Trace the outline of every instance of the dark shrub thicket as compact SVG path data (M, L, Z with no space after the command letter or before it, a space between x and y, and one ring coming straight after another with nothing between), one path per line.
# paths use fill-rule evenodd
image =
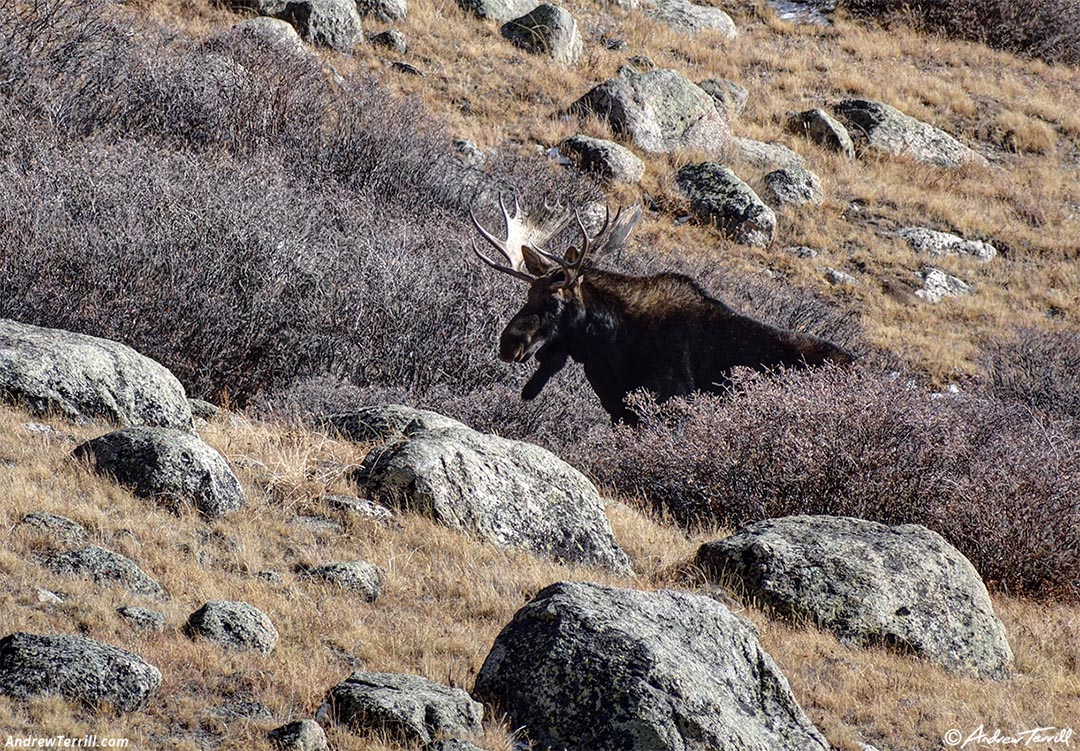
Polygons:
M1019 329L1012 337L996 338L984 344L979 362L987 372L989 389L999 398L1019 402L1049 413L1080 419L1080 331L1048 331L1031 327Z
M786 373L779 379L746 374L727 398L704 396L657 405L641 400L644 428L597 431L577 451L578 460L602 483L633 494L687 525L726 523L735 526L763 518L802 513L847 515L889 523L920 523L940 533L968 557L992 587L1024 595L1080 598L1080 449L1074 421L1052 417L1019 404L979 395L937 395L910 381L858 368Z
M913 27L954 37L979 42L1026 57L1043 59L1048 62L1075 65L1080 63L1080 0L942 0L910 0L901 4L891 0L842 0L840 5L856 15L875 17L886 21L907 23Z

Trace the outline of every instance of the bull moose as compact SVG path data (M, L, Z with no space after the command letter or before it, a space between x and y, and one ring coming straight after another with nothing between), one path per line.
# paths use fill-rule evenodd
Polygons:
M507 262L499 263L484 255L474 241L473 250L487 265L528 283L527 301L502 331L498 355L506 362L526 362L534 356L540 365L520 393L525 401L534 398L570 358L582 364L588 381L612 419L633 424L638 420L624 400L632 392L641 388L653 393L658 402L699 391L721 393L730 385L732 369L741 366L763 371L779 368L801 368L829 363L849 364L854 355L823 339L776 327L739 313L706 293L694 280L677 272L638 277L599 269L586 262L596 247L620 247L640 217L640 208L618 212L612 222L608 213L600 231L590 236L578 212L574 212L581 239L579 248L570 247L563 257L545 251L539 243L548 238L531 226L516 203L513 216L500 198L507 238L502 241L482 226L471 211L473 225Z

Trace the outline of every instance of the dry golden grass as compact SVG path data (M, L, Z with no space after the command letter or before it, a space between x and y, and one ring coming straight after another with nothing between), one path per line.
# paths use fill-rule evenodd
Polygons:
M638 576L620 578L600 571L561 565L518 551L497 549L413 516L399 516L389 524L344 517L319 501L325 492L352 492L346 473L363 457L363 447L293 428L226 419L201 427L201 436L230 459L246 490L249 506L223 519L207 523L191 511L177 515L134 497L69 458L75 444L106 429L47 420L59 433L49 438L27 432L23 413L0 407L0 531L0 632L80 633L131 650L162 669L161 692L144 712L93 715L57 697L20 702L0 696L0 727L16 735L122 736L145 749L266 748L265 732L290 719L312 716L329 688L356 669L410 672L469 689L497 633L536 591L555 580L585 579L634 588L670 587L705 593L706 588L687 563L707 534L692 538L619 502L608 508L615 534L632 557ZM1080 716L1080 608L995 598L1016 655L1016 674L1008 681L990 684L950 675L929 664L882 650L846 648L825 632L772 622L753 607L741 611L758 626L763 644L783 668L804 708L837 748L854 750L864 740L884 748L934 748L949 727L972 730L981 723L1020 730L1035 725L1066 726ZM162 602L50 572L37 562L50 543L18 523L24 514L41 510L62 514L85 525L92 541L131 557L169 591ZM282 636L272 655L226 652L207 642L190 640L181 630L189 614L209 599L245 600L269 614ZM384 569L385 585L379 601L369 605L331 586L304 580L294 572L295 566L353 559L369 560ZM133 631L114 611L122 604L139 604L162 611L169 621L164 634L149 635ZM212 712L230 699L260 702L272 711L275 720L222 720ZM336 728L330 732L332 746L341 749L395 748ZM493 751L509 748L508 726L490 717L484 747ZM59 606L38 601L37 586L63 594ZM343 524L340 531L311 523L313 515ZM262 570L279 572L279 584L257 577Z

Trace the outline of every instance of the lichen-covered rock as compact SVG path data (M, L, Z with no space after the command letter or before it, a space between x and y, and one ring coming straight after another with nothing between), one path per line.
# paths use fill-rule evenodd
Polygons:
M394 508L422 513L445 525L466 531L499 545L518 546L560 560L605 567L624 573L630 571L629 560L615 540L600 497L591 482L574 468L539 446L480 433L458 422L454 426L412 432L408 438L371 449L355 476L359 484L378 500Z
M265 49L272 50L292 58L304 58L312 56L312 51L306 46L295 28L287 21L267 16L261 16L240 21L215 39L225 41L248 39Z
M473 13L481 18L494 21L505 22L526 14L539 4L536 0L457 0L462 8Z
M531 53L550 57L558 62L568 65L577 64L583 53L583 42L575 19L569 12L562 8L545 3L539 5L527 14L509 21L500 28L503 36L517 46Z
M928 266L916 273L916 277L922 286L913 293L917 296L930 304L936 304L949 297L961 297L971 295L974 290L971 285L958 277L951 275L940 269Z
M232 601L209 601L189 617L185 630L191 636L201 636L224 647L239 650L254 650L266 655L272 652L278 640L279 635L269 616L248 603Z
M56 329L42 328L0 318L0 399L18 404L35 414L61 413L71 419L84 418L104 419L122 426L153 425L191 430L192 417L183 386L164 366L117 342Z
M734 583L748 596L786 617L811 620L849 642L861 645L882 643L918 654L952 669L999 679L1007 674L1012 655L1003 627L994 613L989 595L978 573L966 558L937 534L919 525L890 526L853 518L822 516L796 516L755 522L727 538L708 543L699 549L695 562L711 577Z
M835 109L840 118L847 123L849 132L853 139L865 148L892 156L905 156L920 162L951 168L955 168L970 163L984 165L988 162L984 157L940 129L918 120L887 104L869 100L852 99L840 102Z
M333 688L318 715L366 734L385 734L401 742L431 743L439 735L465 737L482 735L483 707L463 690L444 686L415 675L372 672L355 672L347 679Z
M715 163L706 162L684 166L676 174L676 183L691 202L691 207L699 218L716 223L727 237L742 244L765 247L771 243L776 234L776 216L772 209L766 205L748 185L735 175L729 167Z
M788 132L803 135L823 147L842 154L850 158L855 158L854 144L846 128L820 108L814 108L809 110L791 113L788 117L786 125Z
M162 676L159 670L131 652L76 635L39 635L19 632L0 639L0 693L19 699L50 695L59 695L93 708L109 705L121 711L132 711L144 707L159 689Z
M712 97L720 106L724 108L731 117L738 117L743 113L749 99L749 93L747 89L739 84L727 79L712 78L699 81L698 86Z
M117 609L118 614L136 630L153 633L163 633L166 623L166 617L160 612L144 608L131 606L122 606Z
M135 593L160 597L165 595L164 589L141 569L135 562L124 556L96 545L88 545L77 550L53 554L46 561L47 567L55 573L76 576L88 576L96 583L104 585L120 585Z
M697 34L706 30L714 32L729 40L736 38L738 34L736 25L730 16L722 10L711 6L694 4L688 0L656 0L649 12L650 16L677 31L687 34Z
M316 721L309 719L294 721L270 731L268 737L276 748L286 751L327 751L328 744L324 729Z
M404 34L397 30L391 29L379 33L372 36L370 40L372 45L386 48L403 55L408 52L408 46L406 38Z
M310 43L324 46L340 52L349 52L356 45L363 41L362 24L356 0L288 0L278 12L272 13L277 17L290 23L303 38Z
M821 204L824 198L821 180L816 174L806 169L798 167L790 167L771 172L765 176L765 182L769 193L778 206L795 206L805 204Z
M775 751L827 751L830 747L798 706L782 673L761 646L752 625L712 599L673 591L643 592L578 582L561 582L542 589L499 634L476 679L474 696L503 710L538 748L572 751L632 751L684 751L688 749L753 749Z
M57 542L62 542L66 543L84 541L87 537L87 533L84 527L76 522L63 516L46 512L32 512L21 517L20 524L51 537Z
M641 180L645 167L644 162L628 149L611 141L580 135L574 135L562 141L559 145L560 152L567 155L581 170L588 172L608 183L625 183L634 184Z
M575 102L570 108L571 113L584 117L593 114L609 123L614 132L632 141L639 149L651 154L690 149L720 156L732 138L726 114L720 112L711 96L676 71L663 69L640 72L623 65L616 77L598 85Z
M393 518L393 512L387 508L370 500L352 496L331 494L321 497L327 506L335 511L342 512L350 516L363 517L380 522L387 522Z
M307 568L303 572L305 576L322 580L359 594L365 602L375 602L381 591L382 578L380 570L375 565L365 561L348 561Z
M996 257L997 251L993 245L982 241L965 239L956 235L921 227L909 227L898 230L897 235L904 239L913 250L933 257L948 256L969 256L981 261L989 261Z
M790 148L782 144L774 142L764 142L743 138L735 138L732 143L736 157L740 162L758 169L775 169L805 167L805 161L802 156Z
M77 458L91 460L96 472L114 477L121 484L132 487L135 494L170 504L190 502L203 514L212 518L221 517L244 506L245 498L238 480L221 455L194 435L177 430L162 428L128 428L98 437L78 446L74 453Z
M382 22L386 23L405 20L407 16L407 0L357 0L357 8L362 17L371 16Z
M407 407L400 405L387 404L360 408L352 412L334 414L325 418L326 423L348 440L359 442L384 441L411 436L421 432L446 428L454 429L467 427L460 422L431 411Z

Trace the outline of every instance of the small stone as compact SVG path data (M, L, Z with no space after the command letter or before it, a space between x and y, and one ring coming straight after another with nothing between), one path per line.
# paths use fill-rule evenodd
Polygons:
M743 113L748 102L749 94L746 88L730 80L713 78L700 81L698 86L711 96L717 103L727 111L730 116L737 117Z
M935 257L946 256L969 256L980 261L989 261L996 257L997 251L993 245L982 241L965 239L956 235L921 227L909 227L898 230L897 235L905 240L914 251Z
M757 169L766 169L801 168L805 167L805 161L802 156L783 144L772 142L764 142L741 138L735 138L732 143L738 160Z
M351 516L363 517L380 522L388 522L393 516L393 512L386 507L372 501L354 496L338 495L325 495L322 500L333 510L346 513Z
M221 412L221 408L209 402L199 399L190 399L188 400L193 416L209 421L217 417ZM263 19L266 20L275 20L273 19Z
M855 149L850 135L844 126L821 109L816 108L804 111L790 113L786 123L786 128L789 132L805 136L823 147L842 154L850 158L855 158Z
M645 166L643 161L627 148L613 142L581 135L574 135L559 143L559 151L568 155L581 170L592 173L605 182L634 184L640 181L643 175Z
M426 77L427 74L412 64L402 61L396 61L391 64L392 69L398 72L419 77Z
M35 592L39 603L47 605L55 605L64 603L64 598L52 591L40 587L36 587Z
M959 278L934 267L924 267L916 276L922 283L922 288L915 291L915 295L929 303L936 304L948 297L960 297L972 294L973 289L971 285Z
M266 655L272 652L280 635L267 615L248 603L231 601L211 601L190 615L186 628L187 633L191 636L199 635L226 648L241 650L254 650Z
M374 46L378 46L390 49L402 55L407 53L408 49L406 38L404 34L397 30L387 30L372 36L370 41Z
M66 517L48 512L33 512L23 516L19 523L44 534L48 534L58 541L67 542L78 542L87 539L87 533L84 527L76 522Z
M323 729L316 721L308 719L294 721L270 731L268 736L274 746L283 751L327 751L328 747L327 738Z
M807 259L811 259L815 258L819 255L819 251L813 248L806 246L790 246L783 249L783 252L798 258Z
M381 591L382 576L377 566L365 561L348 561L319 566L305 569L303 573L310 578L318 578L347 590L358 593L365 602L375 602Z
M765 176L765 182L768 190L777 205L782 206L794 206L806 204L818 205L823 202L823 187L820 179L815 173L800 167L789 167L771 172Z
M824 270L824 274L827 281L834 286L852 286L857 284L857 280L851 275L827 266Z
M160 612L140 607L122 606L116 610L134 629L141 631L159 633L163 632L166 624L166 617Z

